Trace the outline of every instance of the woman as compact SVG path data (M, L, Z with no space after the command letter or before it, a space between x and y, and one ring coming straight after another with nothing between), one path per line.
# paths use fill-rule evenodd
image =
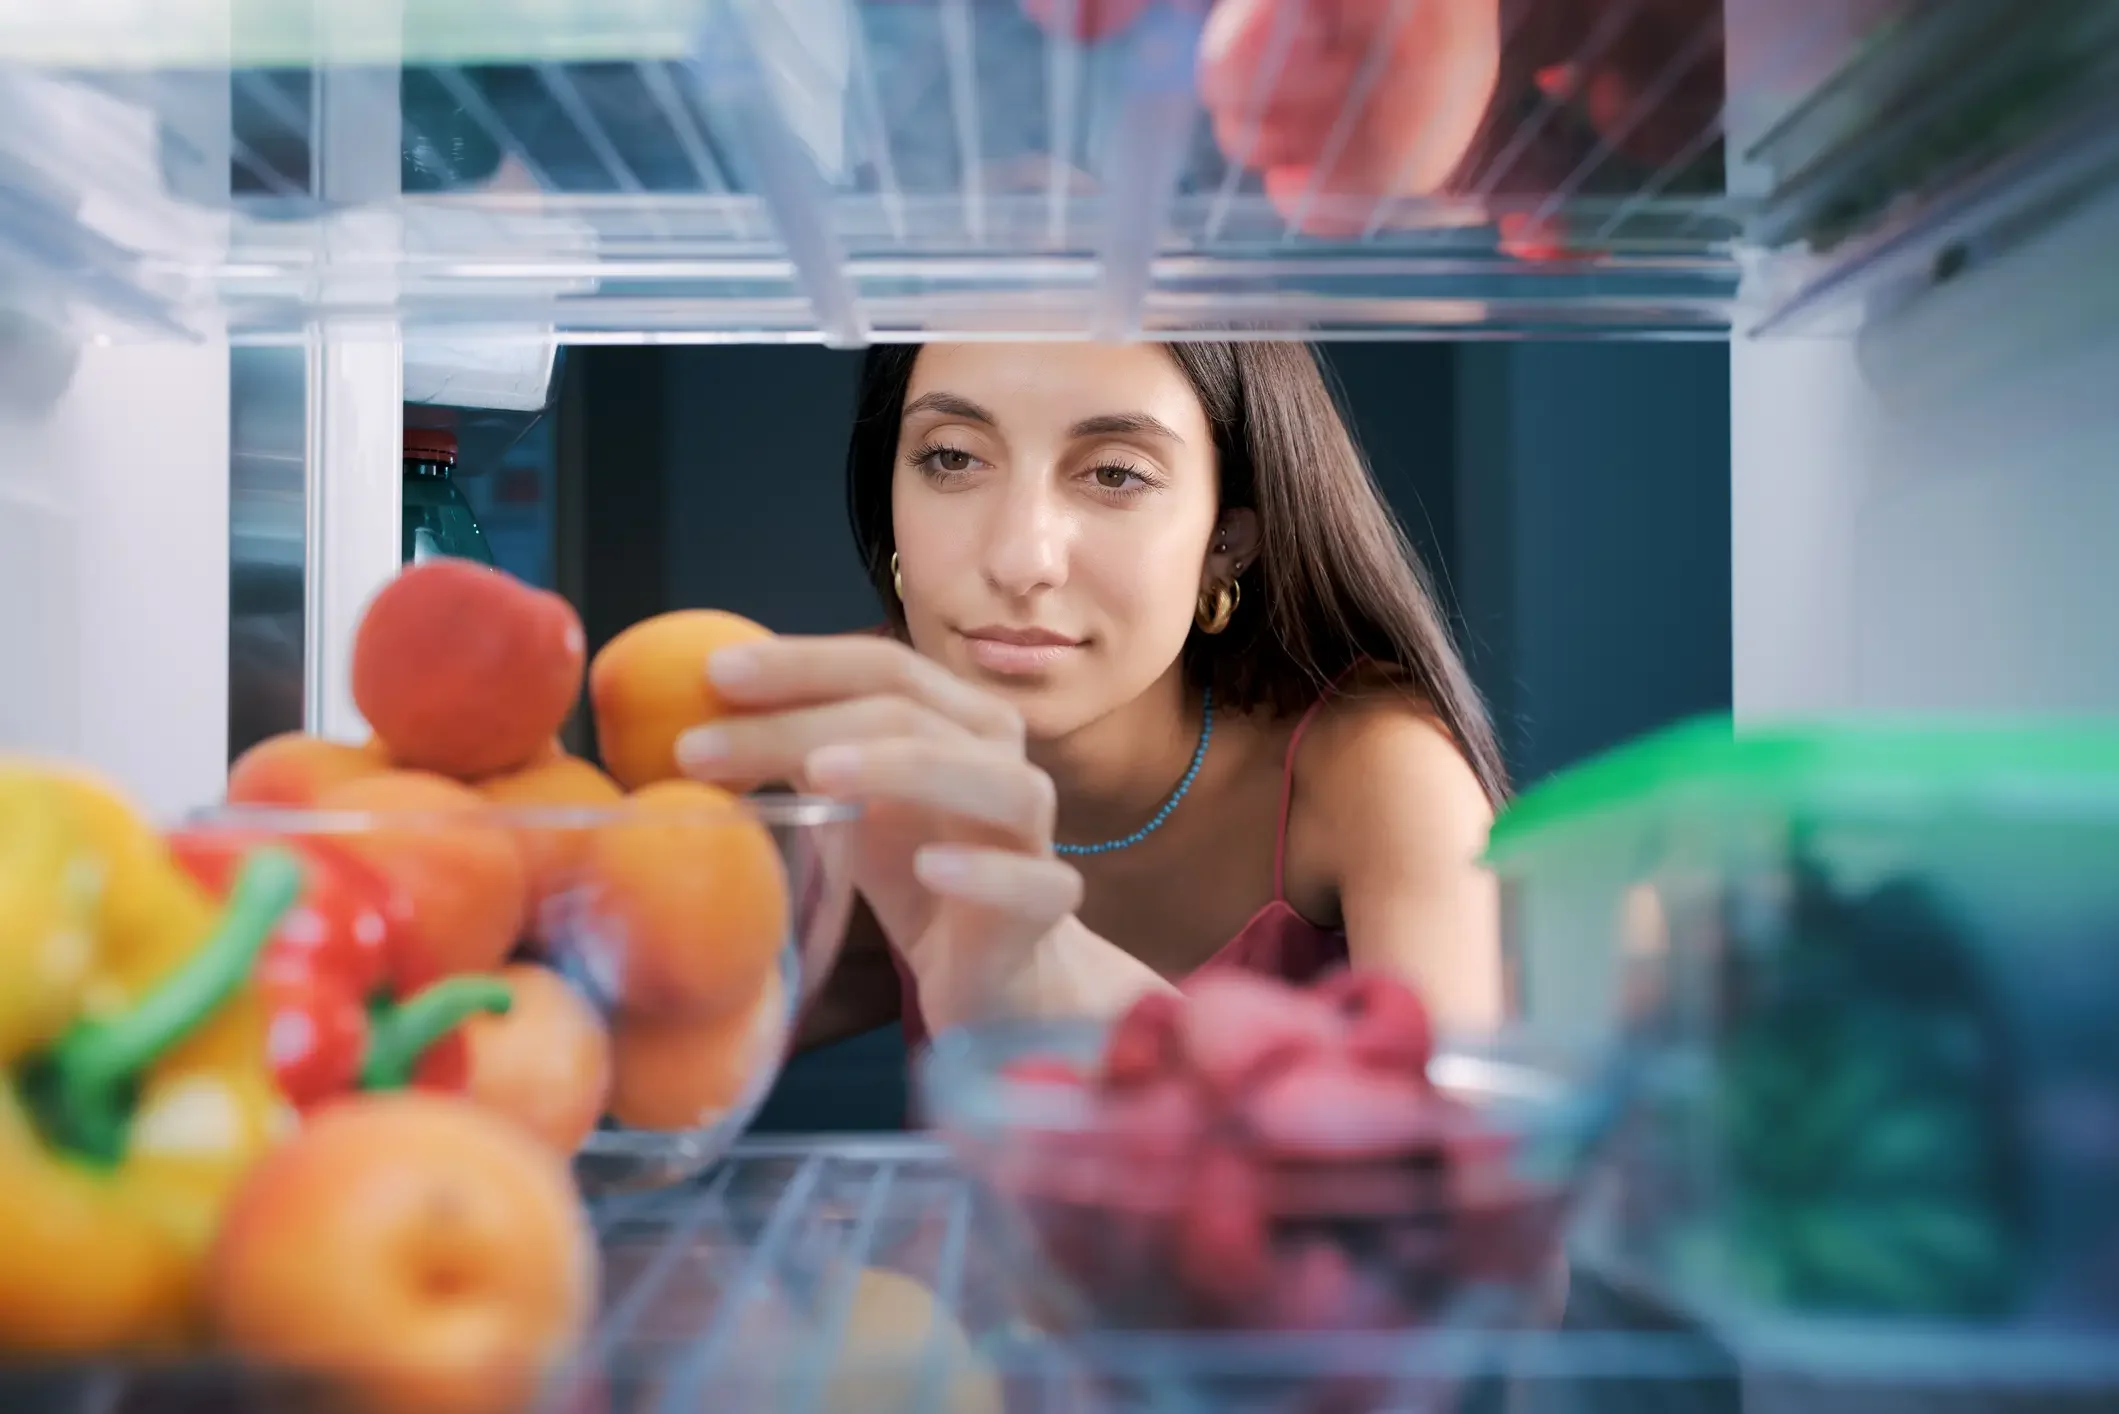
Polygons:
M1172 345L944 345L875 349L867 359L847 475L854 532L890 616L890 637L785 640L718 654L708 669L722 690L757 714L693 735L681 749L688 769L704 777L775 777L864 802L856 875L876 928L858 927L806 1038L821 1042L903 1016L911 1036L991 1010L1105 1013L1207 966L1249 967L1299 980L1341 961L1393 969L1418 985L1443 1025L1491 1023L1502 1008L1495 893L1475 863L1505 780L1492 732L1407 543L1379 497L1307 347L1234 342Z

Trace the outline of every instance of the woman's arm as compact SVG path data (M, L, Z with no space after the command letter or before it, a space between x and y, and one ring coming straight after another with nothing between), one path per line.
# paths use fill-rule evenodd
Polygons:
M1355 965L1388 968L1417 986L1440 1026L1478 1028L1497 1024L1504 1012L1497 884L1480 863L1493 810L1468 764L1444 729L1395 692L1348 699L1333 709L1304 746L1304 826L1330 868Z
M921 1016L931 1033L1000 1016L1043 1019L1115 1016L1147 991L1176 989L1151 968L1094 932L1071 913L1032 942L1012 949L982 946L976 935L984 929L972 918L973 935L961 944L951 941L916 949L906 959L910 983L916 988Z
M973 994L950 1004L948 979L934 978L920 985L922 1019L930 1029L941 1029L995 1013L1038 1018L1116 1015L1146 991L1175 988L1159 974L1070 917L1051 932L993 992L969 984ZM835 1043L901 1019L903 983L885 938L864 902L856 910L838 961L804 1017L797 1042L797 1051Z
M1176 989L1156 971L1069 916L1041 941L1008 985L999 1002L1017 1015L1041 1017L1089 1016L1110 1017L1120 1013L1146 992Z

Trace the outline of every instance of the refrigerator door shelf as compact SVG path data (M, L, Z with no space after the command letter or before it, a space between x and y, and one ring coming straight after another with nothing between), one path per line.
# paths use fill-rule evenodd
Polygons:
M1746 157L1770 174L1770 189L1755 211L1749 239L1776 256L1775 285L1754 332L1808 334L1845 326L1850 316L1897 312L1929 291L2029 243L2119 182L2119 6L2071 0L1954 0L1916 8L1871 36L1836 74L1749 147Z
M236 66L255 67L322 62L349 65L368 63L579 60L685 53L709 0L402 0L402 33L379 41L372 30L321 23L315 0L80 0L58 8L31 0L0 0L0 64L142 72Z
M1741 209L1723 195L1720 133L1720 0L1652 0L1605 21L1572 0L1433 7L1407 0L1306 0L1286 5L1159 0L1102 9L1007 0L645 0L592 9L572 0L397 0L402 23L314 23L315 6L243 5L218 39L194 27L213 0L142 10L104 0L44 30L0 4L0 65L124 97L154 126L173 74L226 73L230 148L222 172L193 158L198 134L156 134L110 196L122 205L220 215L226 240L206 252L140 243L133 273L175 283L177 308L206 307L241 341L286 341L312 320L390 318L407 330L552 331L562 340L796 338L841 343L937 335L1071 337L1247 330L1356 337L1647 334L1725 337L1739 290ZM401 131L376 136L401 174L397 192L353 202L318 183L312 76L356 61L400 67ZM2 130L42 166L93 183L106 168ZM463 47L471 34L507 34L508 52ZM1435 110L1414 130L1403 125L1408 94ZM385 214L368 249L348 218ZM1426 28L1445 11L1473 19L1446 35ZM104 292L72 288L85 317Z
M1342 337L1711 336L1765 324L1799 300L1845 306L1836 276L1868 251L1877 213L1920 225L1971 170L2009 172L2119 60L2119 23L2066 0L1759 4L1759 0L1506 0L1439 6L1408 0L1150 0L1091 9L1080 0L640 0L591 8L575 0L396 0L400 23L303 5L245 4L213 48L186 27L222 0L144 7L101 0L41 27L0 2L0 82L33 78L129 105L136 129L120 162L24 125L0 125L0 160L86 192L94 204L0 208L0 254L33 241L83 318L137 294L184 324L209 317L240 340L286 339L312 320L389 318L409 330L546 331L562 341L1177 336L1236 331ZM399 124L377 124L365 169L399 179L352 193L319 178L316 89L353 60L398 69ZM218 161L196 109L201 75L221 81L226 152ZM1770 31L1755 63L1728 65L1741 17ZM116 253L91 244L114 236L92 211L131 213Z

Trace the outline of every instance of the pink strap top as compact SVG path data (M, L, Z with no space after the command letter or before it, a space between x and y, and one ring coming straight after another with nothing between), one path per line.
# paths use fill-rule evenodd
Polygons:
M1285 755L1274 852L1272 898L1247 920L1235 936L1197 970L1232 967L1264 973L1292 982L1303 983L1349 958L1344 930L1327 928L1302 916L1285 897L1285 860L1296 754L1304 734L1329 697L1329 693L1307 708L1293 731ZM902 994L902 1023L908 1048L916 1048L928 1038L913 980L903 961L893 952Z

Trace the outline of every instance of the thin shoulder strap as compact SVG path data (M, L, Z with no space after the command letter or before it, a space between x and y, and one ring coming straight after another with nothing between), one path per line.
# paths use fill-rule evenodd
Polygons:
M1306 732L1318 714L1337 693L1346 680L1363 666L1366 660L1356 662L1335 678L1300 717L1291 735L1285 755L1273 868L1273 898L1285 902L1285 859L1295 763L1299 747Z

